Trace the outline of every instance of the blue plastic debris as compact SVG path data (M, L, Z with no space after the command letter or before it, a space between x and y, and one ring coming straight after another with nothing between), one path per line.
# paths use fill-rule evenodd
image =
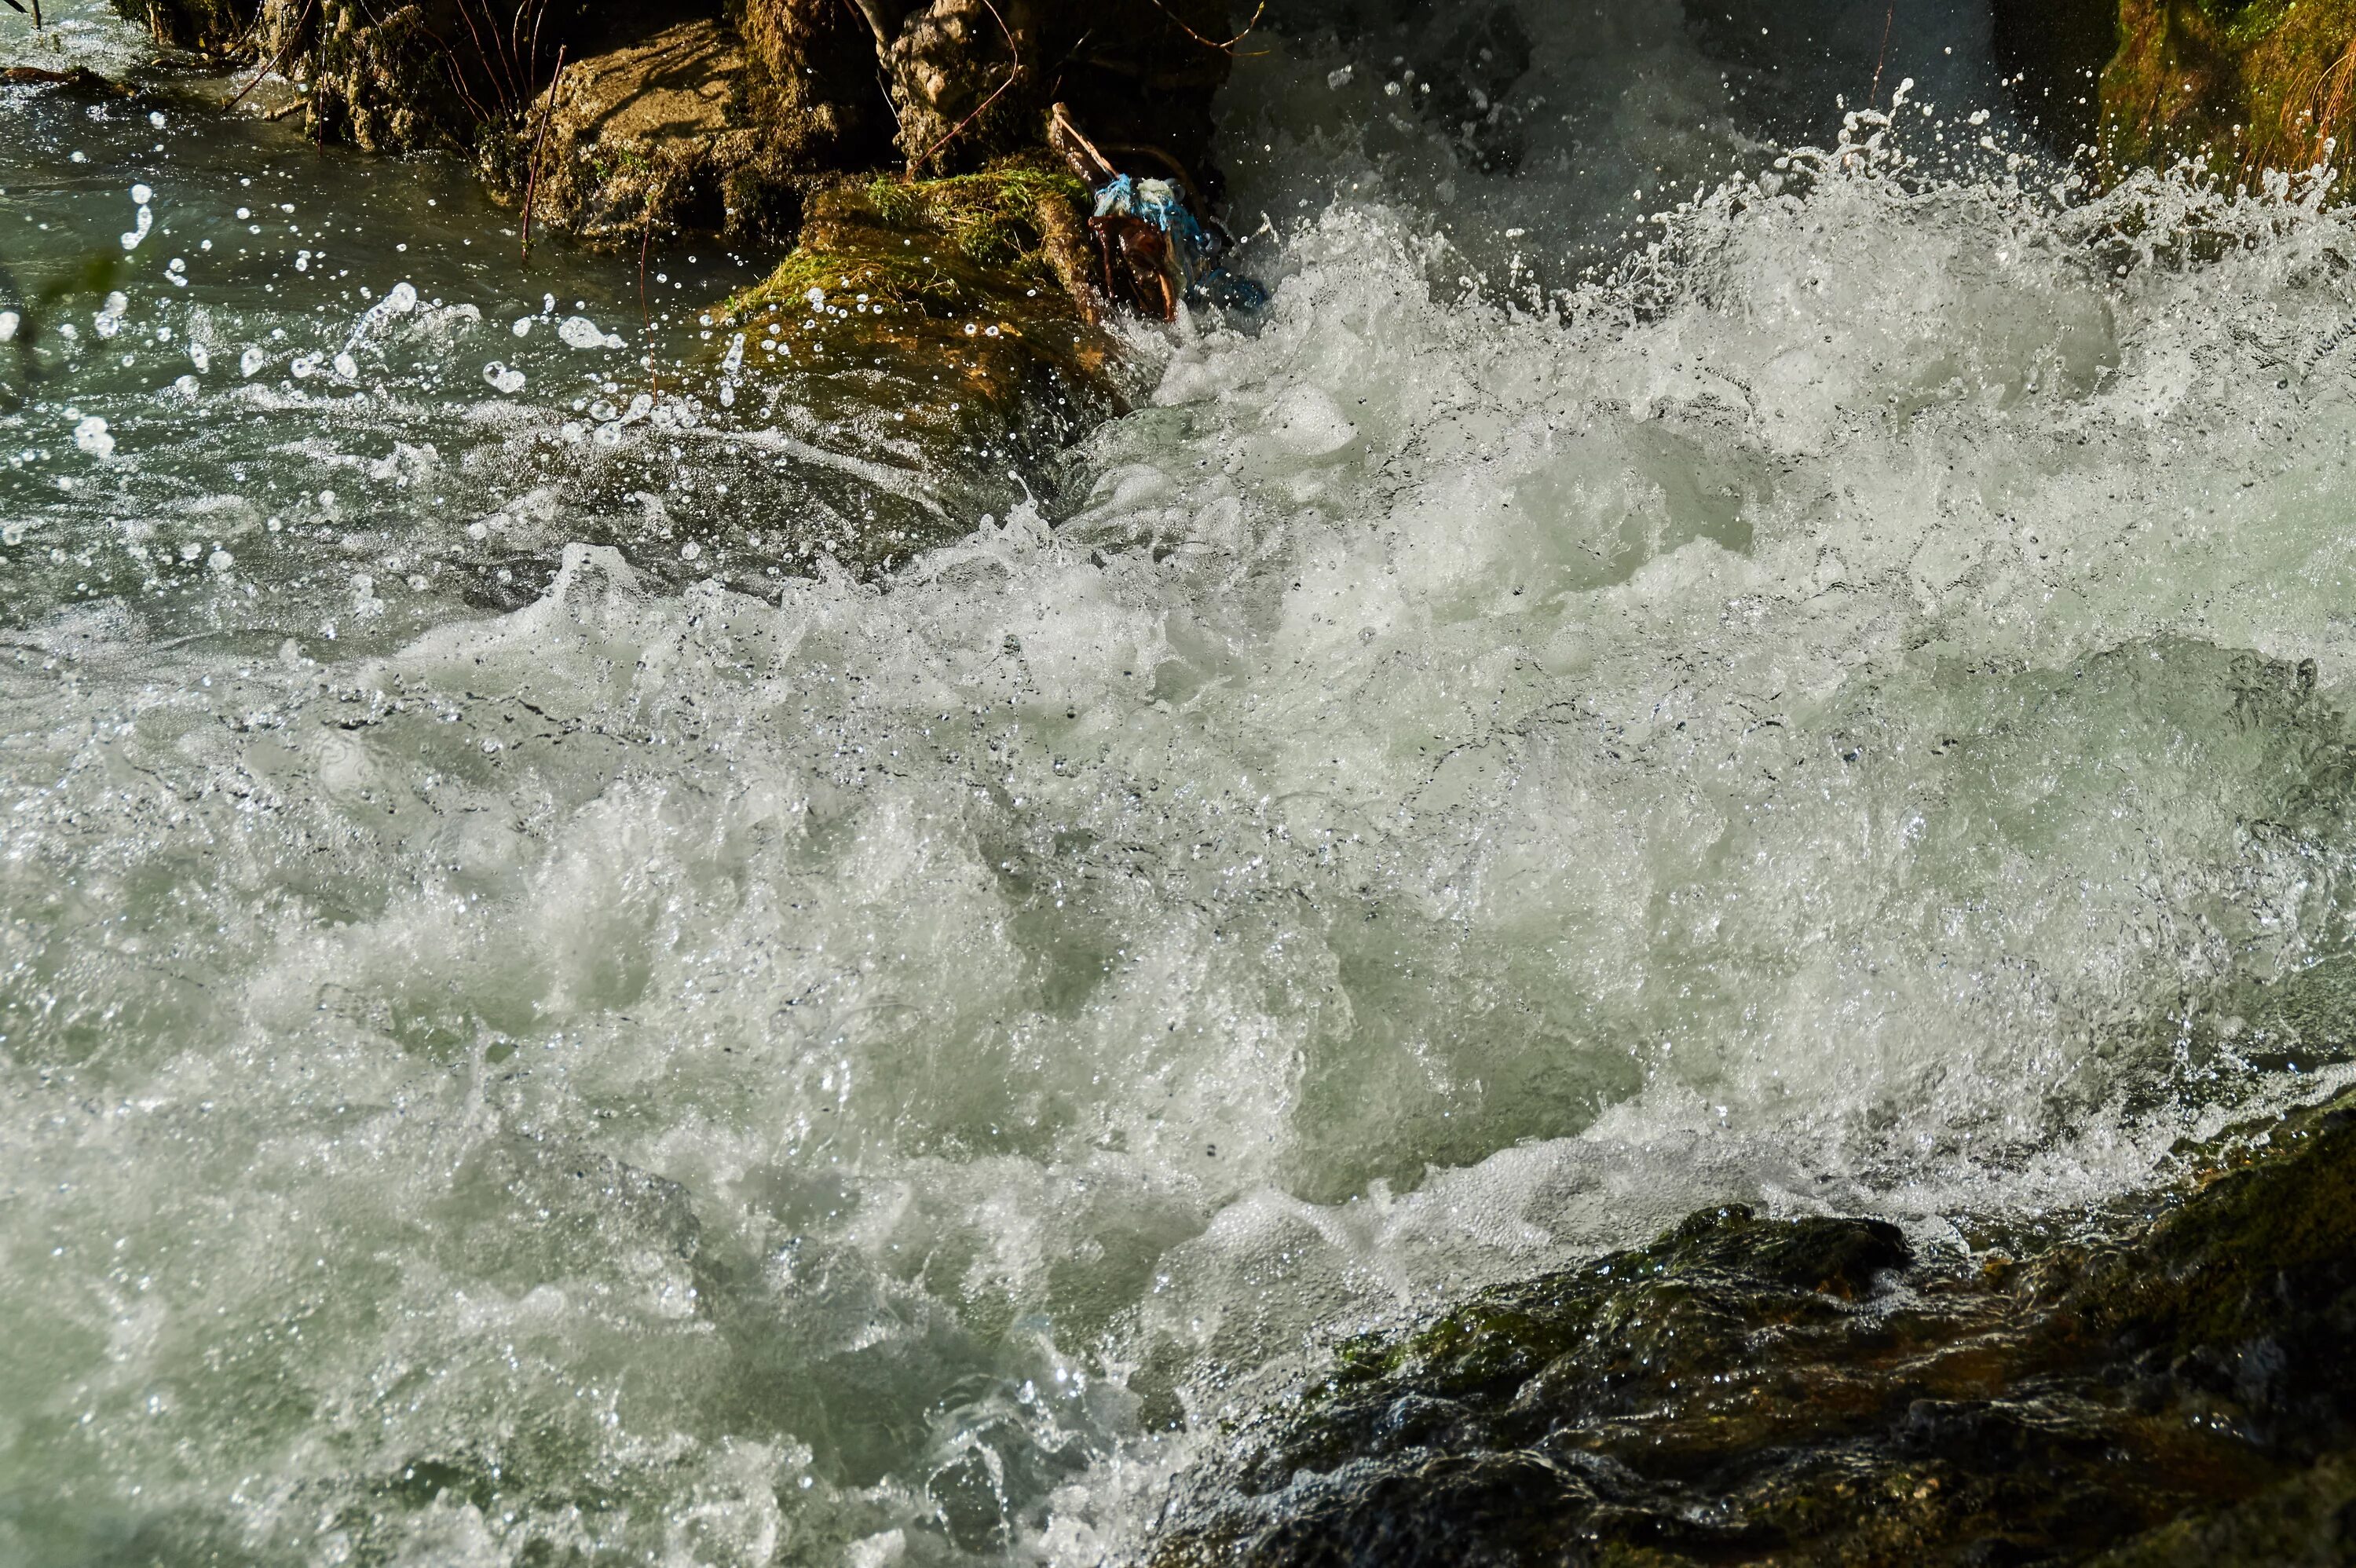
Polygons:
M1232 243L1222 227L1199 219L1173 181L1117 174L1097 188L1095 217L1133 216L1153 224L1169 240L1183 278L1186 301L1251 315L1265 308L1269 297L1267 289L1256 281L1229 272L1219 261Z

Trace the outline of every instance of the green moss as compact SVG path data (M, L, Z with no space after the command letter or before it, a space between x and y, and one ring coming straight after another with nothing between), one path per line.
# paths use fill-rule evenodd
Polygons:
M2356 128L2356 0L2121 0L2118 50L2102 77L2103 136L2105 157L2119 165L2190 157L2227 178L2250 180L2267 171L2304 171L2333 155L2344 170ZM2350 187L2344 173L2337 181L2342 194Z
M948 240L969 261L984 267L1015 266L1035 256L1042 242L1035 213L1041 201L1061 201L1078 206L1089 194L1076 178L1061 173L1018 165L991 172L916 182L880 177L860 190L859 196L886 227L932 231Z
M1697 1213L1646 1246L1477 1296L1413 1331L1353 1339L1306 1396L1236 1424L1206 1477L1167 1512L1154 1562L1284 1568L1371 1560L1413 1567L1472 1561L1824 1563L2085 1561L2130 1541L2116 1563L2343 1563L2356 1433L2356 1369L2345 1348L2356 1313L2356 1093L2188 1153L2191 1175L2138 1212L2089 1215L2087 1235L2011 1269L1912 1261L1899 1232L1874 1221L1762 1218L1738 1205Z
M888 304L940 317L986 310L1030 318L1069 318L1076 312L1048 254L1039 214L1042 203L1063 202L1076 208L1087 193L1076 178L1032 167L1018 166L980 174L916 182L884 178L825 192L810 200L801 243L764 283L729 300L723 309L730 319L743 319L771 306L794 304L814 286L830 294L848 289Z

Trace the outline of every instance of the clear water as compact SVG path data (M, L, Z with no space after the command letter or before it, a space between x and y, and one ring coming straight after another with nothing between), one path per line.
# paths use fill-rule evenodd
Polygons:
M104 256L116 270L43 318L39 372L0 428L0 1560L35 1564L1091 1562L1133 1540L1158 1475L1255 1370L1451 1291L1638 1237L1708 1200L1890 1214L1933 1244L2098 1202L2151 1179L2175 1140L2337 1074L2349 1057L2356 480L2356 231L2288 191L2219 197L2155 179L2095 200L2022 150L1969 27L1935 11L1901 18L1890 80L1922 79L1893 142L1784 155L1669 7L1533 16L1515 168L1483 174L1394 72L1411 48L1296 35L1242 62L1228 110L1237 209L1279 302L1265 327L1139 337L1152 396L962 537L860 574L835 562L953 505L870 426L719 400L696 313L745 268L659 252L641 315L635 259L512 253L511 221L448 167L348 159L268 126L214 127L184 86L115 105L6 89L0 261L33 293ZM137 70L140 42L88 12L68 48Z

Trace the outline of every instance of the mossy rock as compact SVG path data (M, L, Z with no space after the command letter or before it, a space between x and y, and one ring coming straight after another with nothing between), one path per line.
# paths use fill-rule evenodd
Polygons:
M1044 501L1055 494L1074 439L1130 405L1137 375L1119 337L1095 321L1064 284L1050 237L1057 227L1076 230L1081 187L1065 176L1025 165L939 181L871 180L836 185L810 197L800 244L765 282L710 308L683 391L727 408L734 447L775 453L778 463L832 474L828 554L860 573L969 531L988 513L1002 517L1026 496Z
M2253 183L2266 171L2306 171L2332 155L2344 171L2356 129L2356 0L2120 0L2117 52L2102 77L2103 143L2106 156L2120 165L2191 158L2229 178ZM2334 181L2341 195L2350 187L2344 172Z
M1127 408L1128 386L1119 340L1101 325L1072 285L1087 286L1073 253L1085 190L1069 176L1026 165L918 183L885 178L835 187L810 199L799 245L763 283L726 302L714 312L716 352L744 335L739 376L746 388L838 421L885 421L950 463L1035 464L1093 423Z
M1874 1221L1765 1218L1737 1207L1700 1213L1649 1245L1475 1296L1418 1329L1348 1341L1301 1396L1237 1427L1217 1458L1179 1482L1151 1555L1163 1565L1461 1563L1855 1563L2109 1562L2344 1562L2356 1543L2356 1360L2344 1352L2356 1330L2356 1095L2192 1153L2190 1176L2138 1215L2090 1219L2090 1237L2019 1264L1913 1260L1897 1232Z

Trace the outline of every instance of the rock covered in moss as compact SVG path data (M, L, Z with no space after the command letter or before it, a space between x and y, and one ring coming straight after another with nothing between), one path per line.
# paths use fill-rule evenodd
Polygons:
M1088 289L1076 240L1082 187L1065 175L1021 166L921 183L883 178L830 189L812 198L796 251L762 284L725 303L714 319L778 347L747 352L745 370L908 380L895 411L915 419L979 408L1005 415L1045 394L1083 420L1119 403L1118 345L1084 304Z
M2117 53L2102 76L2104 150L2117 164L2154 163L2189 156L2230 177L2252 181L2265 171L2304 171L2331 157L2343 169L2356 127L2356 0L2118 0Z
M798 170L788 144L767 133L752 112L746 94L748 59L736 35L712 17L680 21L645 36L599 39L563 64L507 133L483 149L494 187L532 205L535 224L592 240L626 244L686 228L747 237L790 233L798 217Z
M823 427L833 440L860 439L881 454L937 474L966 470L980 486L969 512L981 510L991 485L1013 492L1049 466L1050 455L1087 427L1127 406L1129 373L1119 341L1087 307L1077 236L1084 187L1064 174L1022 164L978 174L915 183L890 176L837 186L811 197L798 247L766 281L712 312L714 370L733 405L751 401L764 418Z
M1124 156L1203 176L1210 146L1212 98L1227 75L1227 0L754 0L649 7L573 0L414 0L379 5L354 0L116 0L166 44L287 78L299 87L310 133L385 153L451 150L476 160L495 192L532 205L540 224L618 242L678 227L787 238L813 185L887 165L931 172L976 171L1043 146L1049 101L1060 92Z
M1241 1426L1176 1491L1151 1555L1161 1564L1723 1563L1864 1563L2196 1561L2344 1562L2356 1541L2356 1365L2343 1351L2356 1328L2356 1099L2293 1118L2213 1164L2154 1217L2019 1266L1922 1264L1885 1224L1840 1219L1765 1220L1740 1207L1700 1213L1649 1246L1476 1296L1418 1330L1349 1342L1298 1400Z

